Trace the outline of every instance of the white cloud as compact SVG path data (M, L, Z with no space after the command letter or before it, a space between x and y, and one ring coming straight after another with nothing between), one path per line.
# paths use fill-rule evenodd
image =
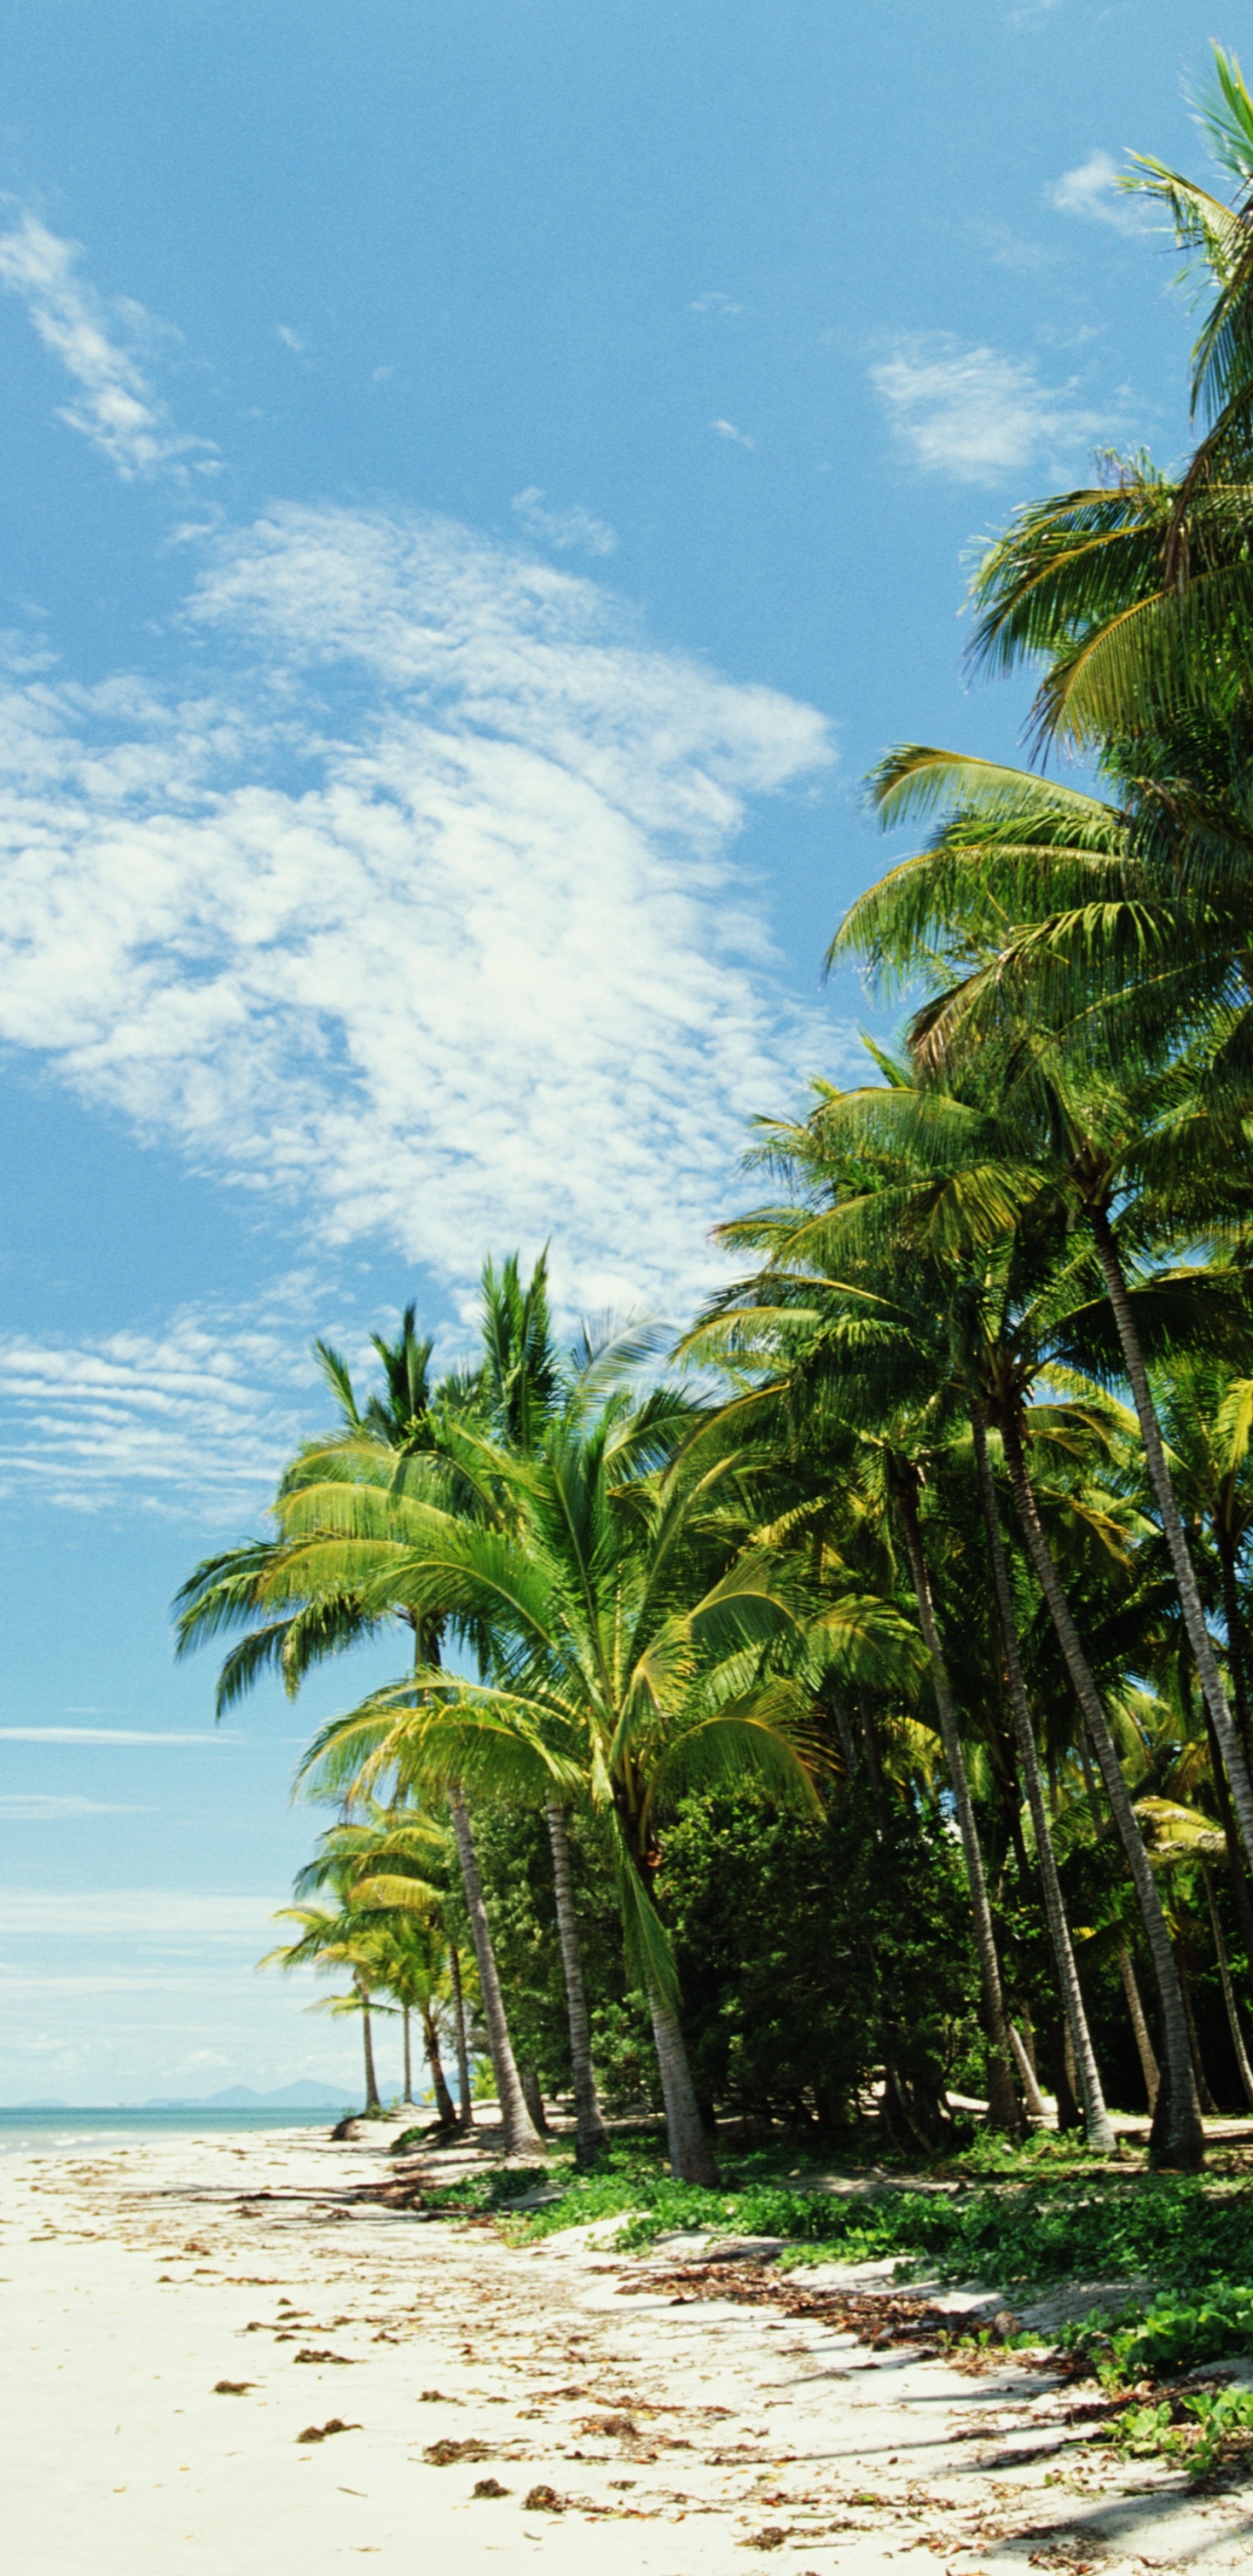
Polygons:
M713 432L723 439L737 444L751 452L756 452L754 440L725 418L717 418L709 424Z
M1118 188L1119 166L1108 152L1097 148L1082 162L1045 189L1045 200L1058 212L1103 222L1125 234L1145 230L1146 218L1141 201Z
M236 1511L272 1491L276 1473L297 1440L301 1423L293 1401L293 1372L305 1375L303 1340L297 1350L262 1312L252 1324L210 1324L193 1313L177 1314L159 1336L125 1332L77 1344L52 1344L14 1335L0 1338L0 1493L21 1490L78 1509L95 1509L126 1488L142 1488L157 1505L184 1508L189 1494L209 1512Z
M139 1806L96 1801L77 1795L60 1796L38 1793L0 1793L0 1819L20 1822L57 1823L79 1816L147 1813L153 1811Z
M76 397L58 416L100 448L125 480L163 470L184 473L189 462L202 471L217 469L212 443L179 433L140 363L140 350L159 337L159 328L141 306L128 299L104 300L75 273L79 246L55 235L27 212L16 227L0 235L0 285L22 296L38 335L80 388Z
M293 327L280 323L276 328L276 336L294 354L303 354L306 348L306 341Z
M721 290L712 290L689 302L688 311L699 314L712 313L720 316L729 317L741 314L744 308Z
M870 380L899 436L923 468L963 482L992 483L1036 465L1046 467L1111 431L1111 415L1082 407L1073 382L1057 390L1041 385L1031 365L983 346L967 347L946 333L898 339L891 355L870 367Z
M735 1201L745 1114L786 1103L799 1069L831 1059L831 1032L787 1020L760 916L735 882L730 853L750 798L778 791L830 760L827 726L813 709L642 643L631 617L592 583L481 542L450 522L351 510L287 508L218 543L190 613L218 664L181 703L123 678L88 691L35 680L0 693L0 1042L42 1054L79 1095L123 1111L143 1134L176 1140L199 1167L298 1197L325 1242L381 1233L457 1287L475 1279L484 1251L552 1242L559 1290L582 1309L636 1297L673 1310L710 1278L707 1227ZM163 1340L98 1344L88 1392L102 1436L138 1454L157 1420L260 1469L282 1425L253 1419L246 1385L188 1322ZM12 1340L0 1357L14 1401L75 1431L74 1356Z
M513 497L511 506L529 536L560 551L579 550L598 557L606 557L617 550L618 539L614 529L579 506L563 510L550 510L543 506L543 493L540 487L531 486Z

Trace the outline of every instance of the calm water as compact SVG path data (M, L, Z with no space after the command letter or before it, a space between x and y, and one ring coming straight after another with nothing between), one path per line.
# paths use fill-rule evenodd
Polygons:
M222 2133L287 2129L327 2131L343 2113L332 2105L322 2110L306 2106L295 2108L200 2108L169 2110L89 2108L83 2109L0 2109L0 2154L77 2149L124 2136Z

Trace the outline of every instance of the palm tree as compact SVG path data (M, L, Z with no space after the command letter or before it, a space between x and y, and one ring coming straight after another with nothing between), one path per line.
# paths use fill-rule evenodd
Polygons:
M1239 1581L1241 1562L1253 1525L1253 1482L1248 1437L1253 1416L1253 1382L1234 1376L1210 1352L1173 1354L1168 1366L1154 1372L1155 1392L1182 1512L1194 1535L1193 1546L1199 1560L1206 1540L1210 1589L1221 1609L1232 1707L1246 1760L1253 1754L1246 1661L1246 1640ZM1209 1706L1205 1708L1211 1774L1246 1954L1253 1963L1253 1907L1218 1741Z
M1170 2082L1159 2097L1154 2147L1159 2159L1191 2165L1201 2154L1202 2135L1191 2070L1185 2003L1159 1897L1097 1686L1049 1547L1024 1449L1026 1391L1049 1351L1091 1357L1093 1284L1072 1260L1032 1281L1029 1263L1011 1261L998 1282L984 1255L981 1280L962 1292L948 1324L949 1353L931 1357L932 1379L963 1343L960 1365L975 1401L976 1437L995 1421L1028 1556L1049 1610L1102 1776L1140 1904L1161 2002ZM1038 1227L1048 1208L1030 1165L1017 1164L1003 1149L1003 1126L947 1088L919 1092L897 1076L886 1085L840 1096L825 1088L808 1138L793 1141L792 1153L837 1174L843 1164L867 1176L876 1157L888 1168L874 1187L794 1224L792 1257L813 1263L819 1240L824 1260L845 1270L874 1251L889 1270L906 1259L915 1273L925 1263L957 1273L984 1242L991 1252L1027 1241L1026 1216ZM1078 2061L1077 1979L1068 1939L1053 1944ZM1029 1760L1026 1776L1032 1809L1043 1806L1037 1766ZM993 1580L999 1594L996 1536L990 1529ZM1091 2058L1084 2090L1096 2076Z
M345 1893L337 1907L297 1906L279 1909L274 1920L297 1927L293 1939L274 1948L258 1963L260 1967L278 1966L286 1974L305 1964L327 1973L347 1967L353 1985L352 2008L360 2013L363 2037L366 2115L377 2114L381 2108L374 2060L371 2005L374 1992L385 1985L385 1939L377 1922Z
M731 1322L741 1334L734 1355L743 1360L754 1307L762 1308L766 1356L776 1341L781 1299L789 1292L831 1319L856 1293L876 1292L883 1326L892 1316L908 1347L890 1360L891 1389L900 1395L904 1368L912 1367L927 1384L933 1406L946 1386L959 1391L970 1424L1017 1750L1033 1826L1048 1926L1090 2140L1106 2148L1112 2139L1079 1985L1053 1851L1022 1668L988 1452L995 1405L1009 1398L1020 1406L1059 1326L1092 1298L1093 1280L1072 1281L1073 1256L1058 1279L1056 1258L1033 1283L1024 1282L1021 1263L970 1266L971 1213L996 1201L996 1178L933 1150L928 1130L946 1105L920 1101L903 1070L875 1049L888 1089L842 1095L820 1085L818 1107L805 1127L770 1126L769 1158L791 1181L795 1204L722 1229L728 1240L769 1250L771 1271L719 1301L721 1351ZM851 1375L865 1372L868 1310L864 1302L841 1367L846 1403L852 1396ZM919 1603L930 1588L908 1484L897 1505L912 1524L909 1551ZM984 1879L972 1811L965 1824L973 1846L972 1890ZM924 1123L921 1149L911 1152L908 1124ZM1088 1391L1082 1426L1091 1431L1093 1391ZM902 1264L916 1290L907 1312ZM933 1283L929 1305L915 1287L924 1276ZM1062 1423L1054 1405L1047 1419L1054 1439ZM1007 1220L1014 1202L1009 1193L997 1210ZM990 1913L982 1937L991 1943Z
M506 1259L498 1270L490 1260L482 1274L480 1338L483 1354L479 1397L495 1440L513 1456L526 1458L536 1454L550 1425L559 1417L569 1380L555 1341L548 1297L546 1252L524 1284L516 1254ZM577 1925L565 1808L551 1787L544 1806L552 1860L556 1916L566 1998L576 2122L575 2165L587 2170L598 2162L608 2144L592 2059L590 2028ZM637 1347L619 1340L597 1358L629 1363Z
M462 2068L460 2122L443 2074L439 2037L439 2014L454 1998L449 1969L451 1946L445 1927L443 1900L448 1878L448 1833L434 1818L412 1805L387 1811L373 1806L362 1819L344 1817L321 1836L315 1857L297 1874L295 1893L302 1898L329 1884L348 1892L351 1903L377 1927L382 1980L397 2001L402 2017L406 2101L411 2098L410 2014L416 2009L422 2022L426 2051L442 2123L450 2127L468 2124L469 2085Z
M658 1896L664 1817L688 1788L747 1774L789 1800L812 1801L802 1727L809 1694L789 1673L806 1641L769 1557L751 1548L740 1461L733 1452L707 1457L690 1437L691 1407L663 1388L640 1402L599 1392L594 1361L532 1459L497 1455L513 1504L507 1525L490 1528L432 1510L405 1574L413 1601L443 1600L451 1614L491 1639L488 1682L476 1685L433 1671L382 1690L321 1733L304 1765L316 1794L367 1794L384 1774L422 1790L456 1777L503 1797L579 1799L606 1814L611 1829L627 1951L648 1998L665 2101L671 2170L686 2181L714 2180L715 2156L700 2119L681 2026L674 1959Z
M1211 297L1193 353L1192 408L1208 425L1189 463L1174 483L1154 471L1146 457L1110 458L1106 483L1027 506L982 559L972 588L981 613L970 647L974 664L1004 670L1029 657L1046 663L1034 711L1036 735L1045 742L1059 736L1104 750L1112 741L1130 742L1192 710L1213 711L1248 753L1252 669L1248 644L1253 585L1248 543L1253 515L1253 105L1235 58L1214 46L1215 78L1198 102L1198 120L1230 196L1225 199L1148 156L1136 155L1123 185L1164 207L1200 294Z
M971 1417L981 1505L997 1603L1018 1756L1030 1810L1046 1916L1073 2055L1088 2144L1096 2152L1110 2152L1116 2142L1105 2101L1082 1996L1050 1828L1018 1638L1011 1582L991 1466L986 1409L976 1404Z
M971 1113L984 1130L978 1151L987 1206L985 1228L997 1232L1033 1202L1053 1201L1086 1226L1094 1246L1140 1428L1146 1464L1202 1688L1222 1754L1246 1851L1253 1861L1253 1783L1216 1660L1155 1404L1125 1248L1171 1239L1186 1253L1198 1239L1242 1218L1249 1193L1242 1174L1216 1159L1205 1123L1198 1115L1189 1067L1176 1061L1138 1076L1111 1059L1107 1048L1088 1060L1037 1015L1024 1019L1020 1006L993 1063L984 1045L979 1088L998 1105ZM896 886L883 885L848 916L834 947L870 955L881 968L894 946L893 920L899 905L898 972L917 956L921 917L937 900L898 870ZM913 1023L914 1054L922 1072L950 1087L970 1054L959 1029L950 1031L936 1060L936 1012L925 1006ZM1225 1343L1234 1356L1246 1325L1240 1281L1225 1318ZM950 940L969 936L971 910L991 910L990 894L975 891L964 920L951 909L946 920ZM1177 1293L1195 1303L1194 1283L1181 1273ZM930 799L937 791L933 764L920 791ZM1210 1330L1220 1331L1218 1300L1210 1295Z
M1149 1795L1137 1800L1137 1811L1150 1830L1154 1855L1167 1868L1182 1860L1197 1865L1203 1882L1231 2042L1241 2085L1248 2107L1253 2110L1253 2072L1242 2028L1214 1886L1214 1863L1228 1860L1225 1837L1205 1813L1168 1799Z
M402 2012L404 2091L406 2104L413 2100L410 2031L411 2014L417 2013L422 2029L424 2050L435 2095L440 2126L451 2132L459 2126L458 2111L449 2090L442 2062L442 2025L451 2001L446 1942L439 1924L413 1910L396 1908L383 1927L382 1968L385 1985ZM361 1903L372 1905L368 1884L360 1890Z
M727 1291L688 1337L684 1348L694 1357L764 1368L768 1376L759 1397L805 1426L805 1441L818 1461L833 1420L854 1427L866 1463L872 1458L904 1545L963 1849L979 1970L989 2070L989 2116L996 2126L1019 2126L1014 2060L985 1867L929 1560L923 1500L951 1431L952 1402L944 1353L937 1365L938 1302L931 1279L867 1265L846 1233L841 1240L841 1191L867 1182L867 1170L837 1156L820 1163L811 1133L774 1124L770 1129L770 1159L806 1184L806 1201L782 1210L767 1209L718 1229L724 1242L766 1251L770 1267L758 1278ZM820 1086L824 1109L835 1096Z
M246 1632L224 1661L215 1702L219 1716L269 1670L278 1670L291 1697L313 1664L376 1635L398 1617L412 1630L417 1668L438 1665L446 1617L437 1605L418 1616L391 1579L405 1552L410 1517L432 1496L468 1512L491 1513L493 1496L474 1482L481 1453L470 1428L473 1384L454 1376L433 1391L428 1382L429 1344L419 1339L411 1306L395 1343L373 1336L387 1390L360 1407L346 1360L326 1342L315 1342L315 1356L338 1405L339 1423L329 1436L306 1443L282 1479L273 1509L281 1530L277 1539L249 1543L199 1565L177 1596L177 1651L180 1656L235 1627ZM517 2074L465 1796L456 1782L449 1784L449 1801L508 2152L513 2157L542 2152Z

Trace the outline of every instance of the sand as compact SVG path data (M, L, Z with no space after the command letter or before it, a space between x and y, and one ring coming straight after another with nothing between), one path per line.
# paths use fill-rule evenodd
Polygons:
M1177 2472L1120 2460L1085 2443L1073 2392L1011 2352L975 2372L726 2298L682 2302L663 2278L690 2245L628 2260L580 2231L514 2250L488 2226L428 2223L353 2197L390 2170L381 2150L288 2130L274 2134L130 2140L75 2153L11 2157L0 2168L0 2358L6 2562L66 2576L171 2576L186 2567L254 2576L319 2576L365 2554L394 2569L473 2571L539 2562L554 2576L747 2570L756 2551L793 2576L853 2576L910 2558L919 2569L1223 2569L1253 2566L1248 2488L1196 2497ZM887 2274L828 2267L822 2277L887 2287Z

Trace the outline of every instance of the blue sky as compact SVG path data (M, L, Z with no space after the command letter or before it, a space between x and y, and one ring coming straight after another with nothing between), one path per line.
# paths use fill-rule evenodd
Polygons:
M820 983L825 940L886 853L857 806L867 764L902 737L1014 753L1026 691L965 687L959 666L965 552L1030 494L1086 478L1093 447L1145 443L1165 462L1184 445L1188 319L1168 249L1110 184L1128 147L1198 166L1182 85L1204 75L1212 14L1191 6L754 0L529 0L269 0L133 0L110 12L49 0L0 18L0 825L7 892L0 913L0 1472L5 1660L0 1716L0 2100L103 2101L348 2070L354 2037L251 1968L317 1820L287 1803L297 1745L376 1665L322 1679L297 1711L266 1695L213 1731L209 1664L172 1667L167 1605L194 1558L256 1526L276 1464L321 1413L307 1349L316 1330L358 1355L411 1295L450 1356L466 1338L483 1254L550 1243L565 1312L633 1303L678 1318L714 1275L707 1229L740 1202L743 1123L856 1062L857 987Z

